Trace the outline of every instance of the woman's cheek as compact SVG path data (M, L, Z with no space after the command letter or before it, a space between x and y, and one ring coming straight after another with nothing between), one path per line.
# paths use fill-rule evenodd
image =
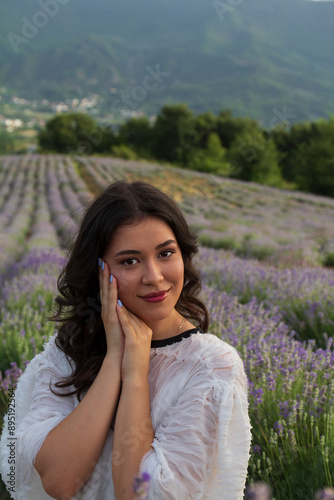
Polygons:
M125 274L127 274L126 273L118 271L115 275L117 282L117 286L118 296L122 301L123 302L124 295L129 295L129 278L128 280Z

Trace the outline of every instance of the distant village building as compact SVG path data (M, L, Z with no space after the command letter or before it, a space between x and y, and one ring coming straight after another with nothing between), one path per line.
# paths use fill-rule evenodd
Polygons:
M3 122L8 132L12 132L16 129L21 128L23 125L23 123L21 119L8 119L10 118L6 119Z

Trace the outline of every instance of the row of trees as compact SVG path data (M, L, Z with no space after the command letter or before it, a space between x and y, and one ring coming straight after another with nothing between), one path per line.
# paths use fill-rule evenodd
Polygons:
M121 125L117 131L111 126L99 126L92 117L83 114L73 113L58 115L49 121L39 135L39 143L42 151L56 151L62 153L88 154L103 153L118 155L128 159L141 158L166 162L188 168L244 180L280 187L289 187L328 196L334 196L334 117L328 120L320 120L314 123L306 122L294 124L290 127L283 123L269 130L262 127L257 121L247 117L234 117L230 111L222 110L216 117L211 111L195 116L186 104L164 105L153 124L147 117L133 118Z

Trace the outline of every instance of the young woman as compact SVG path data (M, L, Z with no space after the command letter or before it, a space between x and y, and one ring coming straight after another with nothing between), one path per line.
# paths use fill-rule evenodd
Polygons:
M132 500L134 495L132 487L134 477L142 472L150 476L148 499L153 500L242 500L250 448L250 429L247 398L247 383L242 363L235 349L208 332L208 312L199 297L200 281L192 260L197 250L196 241L176 203L168 195L144 182L117 182L108 187L91 205L86 212L67 264L58 281L59 295L56 300L59 310L53 319L58 322L58 331L45 346L45 350L31 361L19 382L16 394L17 412L15 438L15 498L25 500L59 499L106 500ZM1 473L5 478L9 468L6 447L9 437L7 419L2 439Z

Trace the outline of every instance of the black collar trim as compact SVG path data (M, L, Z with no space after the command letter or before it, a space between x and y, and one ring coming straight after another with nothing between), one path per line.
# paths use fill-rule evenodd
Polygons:
M195 333L204 333L198 328L194 328L189 330L188 330L178 335L169 338L156 340L152 340L151 343L151 348L163 347L168 345L172 345L173 344L181 341L182 339L187 338L191 335Z

